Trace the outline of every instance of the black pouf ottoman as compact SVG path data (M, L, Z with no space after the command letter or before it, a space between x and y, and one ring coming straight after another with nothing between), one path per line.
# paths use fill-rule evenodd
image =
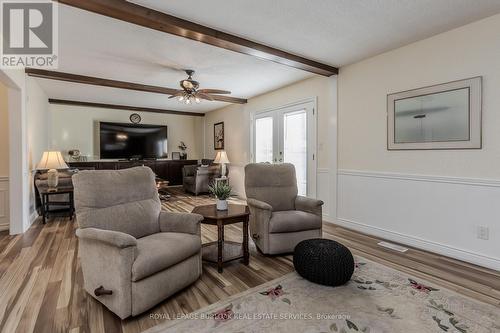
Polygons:
M333 286L338 286L344 284L351 279L354 269L354 259L349 249L343 245L332 240L324 239L311 239L302 241L295 247L294 252L293 261L295 269L299 275L312 282L324 285Z

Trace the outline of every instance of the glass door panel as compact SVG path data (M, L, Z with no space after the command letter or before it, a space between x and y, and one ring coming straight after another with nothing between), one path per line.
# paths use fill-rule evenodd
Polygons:
M298 190L299 195L314 197L316 196L316 162L315 158L316 146L316 120L314 114L314 102L305 102L298 104L284 107L256 114L253 123L253 158L254 162L259 163L265 162L270 163L290 163L294 165L296 170Z
M283 162L292 164L295 166L297 179L298 191L298 195L307 195L307 166L308 162L307 157L307 114L305 110L290 112L283 112Z
M273 163L273 117L264 117L262 118L257 118L255 122L255 162L259 163L262 162L266 162Z

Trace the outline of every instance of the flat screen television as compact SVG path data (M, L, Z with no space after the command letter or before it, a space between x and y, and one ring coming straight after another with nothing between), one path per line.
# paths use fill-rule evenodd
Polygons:
M149 159L166 158L168 153L167 144L167 126L119 123L103 122L99 122L100 144L100 159Z

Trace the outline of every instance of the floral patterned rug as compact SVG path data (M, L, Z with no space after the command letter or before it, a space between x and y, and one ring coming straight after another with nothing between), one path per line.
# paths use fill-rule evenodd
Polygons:
M163 323L146 331L148 333L239 332L337 332L341 333L354 332L372 333L377 332L475 332L500 332L500 308L477 301L374 262L356 256L356 269L350 282L343 286L333 288L312 283L293 273L239 294L190 314L185 318Z

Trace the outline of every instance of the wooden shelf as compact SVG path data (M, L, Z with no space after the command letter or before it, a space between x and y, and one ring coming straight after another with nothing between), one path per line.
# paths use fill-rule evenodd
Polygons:
M244 256L243 248L242 243L235 242L231 241L223 241L223 263L243 258ZM212 242L210 243L203 244L202 250L202 254L203 260L215 263L217 263L218 253L217 242Z

